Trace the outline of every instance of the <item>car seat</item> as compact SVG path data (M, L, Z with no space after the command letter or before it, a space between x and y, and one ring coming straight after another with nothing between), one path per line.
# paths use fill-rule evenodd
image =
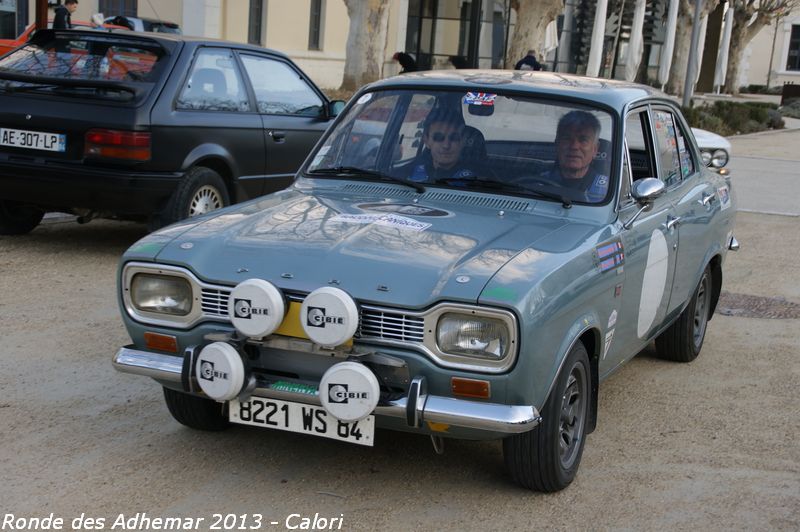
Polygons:
M470 126L465 126L463 132L464 140L462 150L462 156L463 160L473 162L485 163L487 158L487 151L485 143L485 139L481 131L474 127Z
M612 154L611 147L612 145L610 141L603 139L598 139L598 150L591 165L591 170L596 173L607 176L610 176Z
M221 100L227 98L227 87L225 77L221 70L209 68L200 68L192 74L188 95L189 98L212 98Z

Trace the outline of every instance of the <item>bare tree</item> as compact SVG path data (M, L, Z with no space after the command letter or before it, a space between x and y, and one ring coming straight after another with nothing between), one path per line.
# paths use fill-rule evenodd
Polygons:
M564 0L512 0L512 8L517 12L517 18L513 36L511 40L508 54L506 58L506 68L512 68L516 61L525 56L530 48L541 52L545 43L545 31L548 24L564 11Z
M347 10L350 22L343 79L341 90L352 91L364 84L374 81L382 77L382 66L385 54L388 24L389 0L344 0Z
M749 43L761 29L770 24L775 18L792 10L800 5L799 0L727 0L734 9L729 54L724 92L732 94L739 94L739 76L740 66L744 51Z
M671 94L682 96L685 83L690 52L695 0L680 0L680 4L676 29L674 51L668 81L665 87L665 91ZM701 0L701 9L700 18L706 16L718 6L719 0ZM698 61L698 68L701 66Z

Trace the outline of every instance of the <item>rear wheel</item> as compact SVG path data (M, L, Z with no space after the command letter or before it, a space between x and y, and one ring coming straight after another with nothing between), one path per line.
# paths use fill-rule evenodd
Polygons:
M656 352L659 357L668 360L679 362L690 362L698 356L703 344L711 307L712 283L710 269L706 267L694 294L690 302L675 322L656 339Z
M167 225L190 217L201 215L231 204L225 183L218 173L207 167L193 167L186 174L173 194L163 214L164 221Z
M32 205L3 200L0 200L0 235L19 235L28 233L38 226L44 215L44 211L37 207Z
M208 399L198 397L164 387L164 395L166 404L173 418L180 423L194 429L210 431L218 431L226 428L230 425L225 410L225 403L221 403Z
M563 489L573 481L577 472L583 451L590 408L590 366L587 352L582 342L577 342L570 352L557 378L556 383L541 413L543 419L537 427L528 432L511 436L503 440L504 457L507 469L514 480L525 488L545 492L554 492Z

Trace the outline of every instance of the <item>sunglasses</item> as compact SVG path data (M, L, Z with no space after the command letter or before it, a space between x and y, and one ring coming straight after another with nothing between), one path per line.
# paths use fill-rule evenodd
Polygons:
M444 142L447 137L452 142L460 142L462 139L462 134L455 132L451 133L447 136L440 132L436 132L431 135L431 139L435 142Z

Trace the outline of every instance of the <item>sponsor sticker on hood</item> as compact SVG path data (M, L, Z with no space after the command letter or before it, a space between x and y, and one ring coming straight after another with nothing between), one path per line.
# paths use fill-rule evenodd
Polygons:
M429 228L432 224L417 221L406 217L393 214L338 214L331 219L332 222L354 223L361 224L374 224L382 226L400 228L415 231L424 231Z

